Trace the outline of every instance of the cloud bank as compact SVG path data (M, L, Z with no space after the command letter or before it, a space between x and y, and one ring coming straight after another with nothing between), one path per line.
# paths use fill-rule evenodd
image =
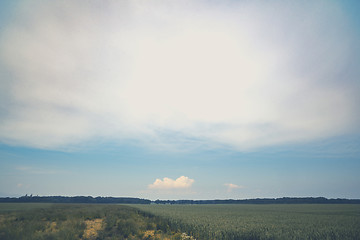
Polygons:
M150 144L187 146L189 139L203 145L225 145L241 150L286 143L308 141L359 131L358 83L359 71L353 62L357 60L358 43L350 31L351 27L337 2L321 1L312 2L264 1L225 1L221 2L203 1L109 1L50 1L21 1L0 35L0 70L1 74L0 107L0 141L4 143L42 148L57 148L84 144L95 139L118 141L134 140Z
M159 179L156 179L154 183L149 185L148 188L151 189L167 189L165 190L174 189L183 189L190 188L194 182L194 180L184 176L182 176L174 180L170 178L164 177L163 180Z

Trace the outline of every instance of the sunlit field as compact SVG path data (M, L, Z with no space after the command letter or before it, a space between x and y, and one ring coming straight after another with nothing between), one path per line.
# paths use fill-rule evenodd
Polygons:
M360 239L360 205L327 205L323 204L309 205L288 205L284 204L268 205L241 205L139 205L135 207L166 219L173 228L178 228L189 233L197 239L350 239Z
M84 204L10 203L1 203L0 208L0 240L33 239L125 239L146 239L151 240L194 239L203 240L232 239L259 240L282 239L360 239L360 205L342 204L343 205L327 204L263 204L253 205L249 204L225 205L208 204L204 205L158 205L154 204L144 205Z
M143 212L131 207L122 205L113 205L99 204L95 205L79 204L35 204L22 203L18 204L0 204L0 240L11 240L24 239L31 240L54 239L59 240L82 239L157 239L169 239L192 239L185 234L170 229L169 224L158 217Z

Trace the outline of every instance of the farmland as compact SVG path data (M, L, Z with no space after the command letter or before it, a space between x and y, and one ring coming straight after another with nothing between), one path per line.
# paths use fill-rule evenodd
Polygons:
M360 205L352 205L298 204L283 204L255 205L240 204L236 205L133 205L142 210L161 216L167 220L172 228L179 228L198 239L350 239L360 239Z
M105 204L60 204L38 203L0 203L0 240L12 239L107 239L160 239L196 239L200 240L221 239L345 239L360 239L360 205L344 204L339 205L333 204L226 204L187 205L141 204L127 205Z
M0 240L10 240L25 239L29 240L54 239L62 240L79 239L103 239L107 240L114 239L169 239L180 239L186 235L172 230L166 222L161 219L150 214L146 214L132 207L122 205L84 204L59 204L9 203L2 203L0 206Z
M43 209L51 207L54 204L48 203L28 203L24 204L20 203L0 203L0 214L5 212L18 211L26 210L39 209Z

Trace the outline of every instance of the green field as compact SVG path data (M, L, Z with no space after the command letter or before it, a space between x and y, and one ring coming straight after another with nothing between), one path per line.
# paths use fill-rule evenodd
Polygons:
M140 209L165 218L170 224L172 228L178 228L189 233L197 239L340 239L350 239L348 240L360 239L360 205L326 205L319 204L309 205L287 205L283 204L269 205L253 205L240 204L236 205L141 205L133 206Z
M317 204L311 205L287 204L251 205L250 204L226 205L127 205L101 204L58 204L36 203L1 203L0 208L0 240L33 239L122 239L172 240L191 239L205 240L218 239L330 239L360 239L360 205L344 204L340 205L328 204Z
M20 211L36 209L42 209L51 207L54 204L50 203L0 203L0 214L5 212Z
M125 205L91 204L50 204L18 203L0 203L0 240L15 240L19 239L34 240L55 240L89 239L93 240L98 239L140 239L149 240L153 239L164 240L181 239L185 237L185 234L172 230L167 223L160 218L154 216Z

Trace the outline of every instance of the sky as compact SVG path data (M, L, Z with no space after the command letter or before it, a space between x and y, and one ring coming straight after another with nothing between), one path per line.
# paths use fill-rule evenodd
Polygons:
M360 198L360 21L358 1L318 0L314 1L246 0L121 0L87 1L3 0L0 4L0 196L20 196L27 194L40 195L137 197L151 199L230 199L298 197Z

